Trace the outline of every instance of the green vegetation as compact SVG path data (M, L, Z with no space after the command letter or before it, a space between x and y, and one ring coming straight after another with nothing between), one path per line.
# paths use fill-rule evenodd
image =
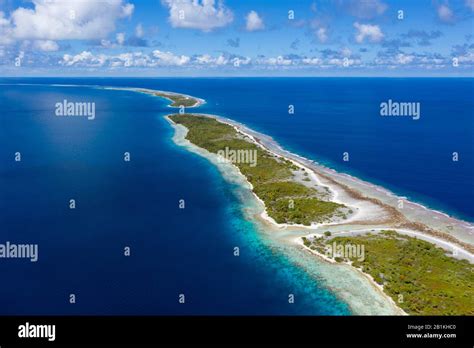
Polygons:
M169 99L173 102L170 106L175 107L179 107L183 106L186 107L190 107L195 106L198 101L198 100L194 99L194 98L181 95L166 94L162 94L156 93L160 96Z
M255 194L264 201L269 215L279 223L289 223L309 225L313 222L325 222L335 215L341 217L345 216L341 209L345 207L340 204L321 200L317 198L317 191L294 180L293 171L302 170L289 161L275 156L242 137L234 128L213 118L186 114L174 114L169 117L173 122L183 125L189 130L186 137L189 141L197 146L205 149L212 153L216 153L226 148L238 150L247 150L256 151L257 165L253 166L249 163L234 163L252 185Z
M363 261L359 261L355 258L336 258L336 261L352 261L352 265L371 275L377 283L384 285L384 291L393 298L396 303L409 314L422 315L474 315L474 266L466 260L459 260L446 255L446 251L428 242L391 231L383 231L379 233L350 237L321 238L303 241L306 246L323 253L326 245L334 243L341 245L364 245L365 251L365 257Z
M165 98L171 101L172 102L169 106L176 107L190 107L195 106L198 101L198 100L192 97L187 96L178 94L167 93L163 92L157 92L146 90L140 90L141 92Z

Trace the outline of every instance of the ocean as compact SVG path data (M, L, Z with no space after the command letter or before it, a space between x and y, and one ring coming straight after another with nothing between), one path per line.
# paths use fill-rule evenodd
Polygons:
M166 79L84 78L0 78L0 242L38 243L39 262L14 259L1 260L0 314L218 314L351 315L348 304L258 231L256 226L245 218L236 186L225 181L218 170L205 159L178 146L172 140L173 130L163 116L172 111L163 99L133 92L79 87L50 86L54 84L139 87L179 92L205 99L208 103L193 111L225 116L271 136L287 149L331 167L383 186L412 200L468 221L474 221L473 191L474 157L474 79L302 78L190 78ZM420 103L421 119L380 116L380 103L389 100ZM95 103L95 119L55 116L55 104L65 101ZM124 152L130 152L130 162L124 162ZM69 209L70 198L75 200L76 209ZM457 152L460 160L452 161L452 152ZM289 293L295 296L295 303L288 303ZM130 256L124 256L124 247L130 247ZM69 303L70 293L75 295L76 303ZM14 161L17 151L21 154L21 162ZM343 161L343 152L349 153L349 161ZM184 295L185 303L178 303L180 293ZM295 114L288 114L289 105L293 105ZM234 256L234 247L239 247L240 256ZM185 210L179 207L180 200L184 200Z

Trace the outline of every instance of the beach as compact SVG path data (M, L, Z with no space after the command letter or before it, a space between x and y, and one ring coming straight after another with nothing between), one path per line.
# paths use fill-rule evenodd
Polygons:
M402 315L406 314L381 290L379 286L368 277L349 265L340 265L321 259L317 259L314 254L310 254L294 236L307 234L307 229L288 228L284 225L275 223L265 212L265 205L252 191L252 186L240 172L237 167L230 163L225 163L219 160L218 156L196 146L186 140L187 128L175 124L166 117L175 130L173 140L177 145L181 146L194 153L207 159L218 168L225 179L231 183L238 185L241 189L239 193L245 216L256 224L261 234L272 244L277 248L290 255L299 266L303 268L319 280L349 305L354 314L361 315Z
M455 257L473 262L473 227L470 223L453 218L446 214L409 201L403 197L399 197L382 187L336 171L311 160L285 150L271 137L253 130L242 124L218 115L193 113L193 115L213 118L232 127L246 139L275 156L289 161L309 174L309 184L327 188L328 194L332 201L343 204L351 208L355 212L342 221L338 219L327 223L314 223L308 226L298 224L278 223L269 216L264 202L252 191L253 187L234 164L220 161L218 156L196 146L186 139L187 130L184 126L176 124L166 115L167 120L175 130L173 141L177 144L208 159L217 166L226 180L236 183L247 191L247 200L241 201L250 219L254 221L266 235L279 243L283 243L286 250L297 249L316 256L319 261L327 264L330 270L322 275L327 286L332 289L348 303L355 314L378 314L407 315L370 275L348 264L335 264L333 260L304 246L301 237L320 235L328 231L334 236L349 236L380 232L388 229L433 243ZM335 285L334 280L349 276L362 278L369 286L364 288L364 294L359 293L349 284L340 288L340 284ZM375 306L365 303L361 306L360 297L366 296ZM195 108L206 102L200 98L189 107ZM147 94L164 97L152 91L146 91ZM335 267L344 276L336 277ZM255 202L250 204L249 197ZM136 92L142 90L130 89Z

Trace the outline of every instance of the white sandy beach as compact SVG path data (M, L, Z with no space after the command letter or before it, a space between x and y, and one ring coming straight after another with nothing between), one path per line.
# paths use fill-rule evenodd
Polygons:
M251 191L251 186L235 165L218 160L218 156L196 146L185 139L188 130L183 126L174 124L171 120L167 118L175 130L173 140L177 145L182 146L190 151L206 158L216 166L227 181L237 184L240 188L239 194L240 198L245 205L244 215L257 224L258 229L269 243L289 255L301 266L318 279L349 305L352 311L358 315L403 315L404 313L388 296L381 291L379 286L354 268L346 265L333 264L317 259L314 255L310 255L306 250L296 243L294 231L288 235L288 230L275 223L271 218L261 218L265 215L263 202Z
M458 243L463 243L470 247L474 246L474 225L464 221L456 219L444 213L430 209L420 204L411 202L405 198L399 197L382 187L364 181L347 174L342 174L308 159L291 153L285 150L270 137L254 131L239 123L217 115L207 115L232 126L242 134L247 136L260 146L275 155L288 159L298 166L304 168L311 173L311 177L317 184L327 186L333 194L332 201L338 202L354 208L356 213L342 223L320 224L314 224L310 226L297 226L315 230L331 227L338 229L368 230L368 227L374 227L397 228L404 231L411 231L420 235L430 235L422 230L399 228L405 221L390 219L390 215L395 211L411 222L425 225L443 233L430 240L442 246L452 245L454 249L458 248L467 249ZM352 196L346 188L359 192L362 196L378 200L381 204L377 204L372 201ZM396 208L401 199L403 203L403 209ZM295 227L295 225L290 226L281 224L279 226L283 228ZM466 251L472 254L471 249ZM438 243L441 239L444 243ZM387 210L384 206L392 209Z
M430 242L444 249L455 257L465 259L474 262L474 226L467 222L456 219L444 213L430 209L422 205L397 196L384 188L343 173L339 173L318 163L287 151L270 137L252 130L242 124L221 116L204 114L195 114L214 118L233 127L238 132L260 147L274 155L288 160L308 173L311 183L321 187L327 187L332 201L346 205L355 212L343 221L335 221L308 226L289 224L277 224L267 213L263 201L253 193L252 186L236 166L219 160L218 156L196 146L186 140L187 129L183 126L175 124L167 117L168 122L175 128L174 142L208 159L219 168L225 179L238 184L242 191L240 195L245 207L245 215L257 224L261 232L270 240L288 253L297 255L298 263L308 255L318 255L305 265L310 273L314 271L323 282L349 304L355 314L368 315L406 315L384 291L369 275L347 264L337 264L303 245L301 237L305 236L322 235L326 230L338 236L372 233L377 233L385 228ZM199 106L206 101L199 100L195 106ZM403 200L403 208L398 206Z

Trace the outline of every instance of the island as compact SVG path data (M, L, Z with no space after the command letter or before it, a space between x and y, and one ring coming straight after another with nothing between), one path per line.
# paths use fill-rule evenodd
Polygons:
M278 223L284 223L299 224L308 226L314 223L330 222L336 218L343 219L353 211L341 204L330 201L327 193L318 187L307 186L303 182L307 175L301 174L305 169L297 166L289 160L275 155L256 145L251 138L240 133L231 126L220 122L213 118L188 114L175 114L168 116L171 121L188 129L187 139L195 145L217 155L225 149L231 149L238 153L256 153L255 164L248 161L241 161L229 159L249 181L256 196L262 200L267 208L267 214Z
M474 265L465 260L461 260L448 256L445 251L431 243L388 230L383 230L378 233L372 233L343 237L332 237L330 233L320 236L302 237L305 246L322 257L328 257L328 246L340 246L341 253L333 253L330 257L336 262L348 264L367 274L405 311L409 314L418 315L474 315ZM364 245L365 255L361 260L357 254L343 252L352 249L359 245Z
M137 89L137 92L148 94L155 96L164 98L169 100L173 103L170 104L171 107L196 107L201 105L203 101L200 99L185 95L169 92L157 91L146 89Z
M176 93L130 88L134 91L164 98L172 102L171 107L180 107L180 113L174 113L164 116L176 130L176 143L198 151L193 151L212 159L214 163L229 164L244 177L256 200L262 204L261 222L274 231L284 230L287 240L323 261L338 267L347 267L368 280L400 314L417 315L474 315L474 239L472 235L473 225L397 196L384 188L323 166L318 163L287 151L267 135L253 131L244 125L221 116L186 112L184 108L199 107L205 100Z

